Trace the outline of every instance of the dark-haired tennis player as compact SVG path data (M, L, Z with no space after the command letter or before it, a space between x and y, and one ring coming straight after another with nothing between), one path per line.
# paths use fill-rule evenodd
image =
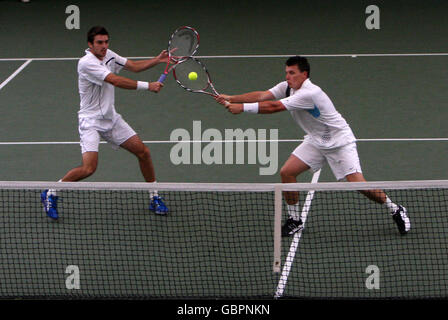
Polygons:
M356 138L346 121L335 108L331 100L321 88L311 82L310 78L310 65L305 57L296 56L289 58L286 62L286 80L266 91L258 91L237 95L220 95L215 99L224 106L226 101L231 103L225 107L231 112L237 114L244 112L266 114L289 110L294 120L306 133L304 140L292 153L281 169L280 174L283 183L295 183L298 175L310 169L317 172L327 162L337 180L345 179L349 182L365 182L362 172L356 145ZM383 190L363 190L362 193L370 199L387 207L401 234L406 234L411 227L406 208L392 202ZM298 205L298 192L285 192L284 196L287 203L289 217L282 228L282 236L289 236L301 230L303 226Z
M115 149L122 148L134 154L138 159L142 174L146 182L156 182L154 169L149 149L143 143L137 134L123 119L116 111L114 105L115 87L134 90L145 90L158 93L164 85L159 82L136 81L117 75L123 68L133 72L140 72L148 69L160 63L167 63L169 59L167 51L163 51L156 57L151 59L134 61L124 58L109 49L109 35L105 27L97 26L89 30L87 36L88 48L84 57L79 60L78 67L78 80L80 99L80 109L78 113L80 141L82 156L82 165L67 172L60 182L71 182L81 180L93 174L97 167L100 138L104 139ZM42 191L41 198L46 214L53 219L58 219L57 203L58 197L54 189ZM150 205L149 209L158 214L166 214L168 210L157 192L151 192L150 197Z

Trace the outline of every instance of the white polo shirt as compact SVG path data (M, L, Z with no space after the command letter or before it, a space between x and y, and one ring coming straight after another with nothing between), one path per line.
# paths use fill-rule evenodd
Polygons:
M291 114L296 123L306 132L305 139L320 149L331 149L340 147L356 141L354 134L346 121L335 108L331 100L321 88L315 85L308 79L303 82L300 89L297 90L291 89L289 98L285 96L288 85L286 81L280 83L268 90L274 95L276 100L280 100L282 103Z
M86 118L95 119L106 119L111 120L116 117L116 113L114 105L114 85L103 81L109 73L117 73L125 66L127 59L120 56L108 48L106 55L103 60L100 60L87 49L86 55L79 60L78 65L78 80L80 99L80 108L78 115L80 119Z

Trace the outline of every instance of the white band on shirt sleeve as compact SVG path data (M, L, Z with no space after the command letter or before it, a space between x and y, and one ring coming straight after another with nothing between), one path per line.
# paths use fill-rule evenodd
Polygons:
M149 82L137 81L137 90L148 90L149 88Z
M253 113L258 113L259 109L259 104L258 102L256 103L245 103L243 104L243 108L244 112Z

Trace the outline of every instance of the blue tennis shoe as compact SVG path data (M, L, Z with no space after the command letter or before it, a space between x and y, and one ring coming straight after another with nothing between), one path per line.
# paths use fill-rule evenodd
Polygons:
M164 199L158 196L153 196L150 203L149 210L154 212L159 215L166 215L169 210L168 209L162 200Z
M52 219L57 220L59 217L57 209L57 205L58 197L52 194L48 195L48 190L44 190L41 194L41 200L44 210L48 217Z

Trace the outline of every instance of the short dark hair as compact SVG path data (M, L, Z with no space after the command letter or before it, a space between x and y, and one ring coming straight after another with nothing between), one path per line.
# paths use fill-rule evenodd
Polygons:
M289 60L286 61L286 65L289 66L297 65L299 70L302 72L308 71L307 72L309 78L310 76L310 66L308 60L304 57L298 56L294 56L287 59Z
M96 35L109 35L108 31L102 26L94 26L88 31L87 36L87 40L89 43L93 43Z

